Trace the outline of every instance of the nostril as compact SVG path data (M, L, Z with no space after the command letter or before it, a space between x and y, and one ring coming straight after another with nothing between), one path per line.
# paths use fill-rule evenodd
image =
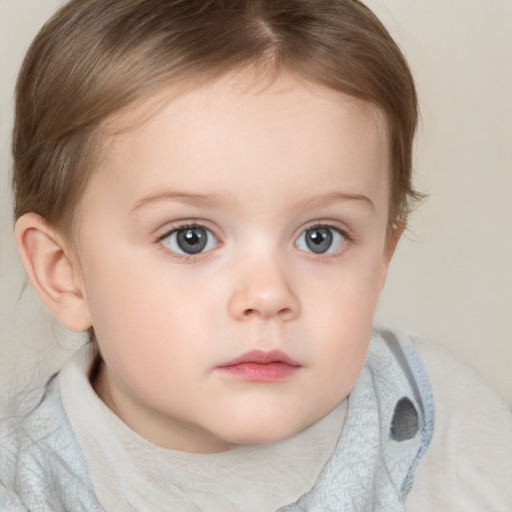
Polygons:
M287 321L295 318L299 313L300 307L297 298L291 293L285 296L284 294L254 293L249 298L244 291L244 295L237 292L230 298L228 308L230 315L238 320L248 321L254 319L259 318L268 320L272 318L279 319L282 321Z
M244 317L250 317L256 315L262 315L260 316L265 317L274 316L267 311L251 308L247 308L249 309L245 309L243 313ZM291 315L293 311L289 308L284 308L277 311L277 316L282 317L287 317Z

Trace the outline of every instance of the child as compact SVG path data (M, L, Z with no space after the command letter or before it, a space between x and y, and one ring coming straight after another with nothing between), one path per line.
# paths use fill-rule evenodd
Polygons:
M0 510L122 511L127 510L286 511L511 510L512 418L505 405L456 363L442 361L434 348L419 346L427 372L413 343L401 332L372 332L372 318L391 258L415 200L421 198L411 185L411 148L417 120L416 92L408 67L396 44L369 10L355 0L100 0L72 0L44 27L30 49L19 77L13 147L16 241L29 278L44 303L63 325L75 331L89 331L91 339L48 384L42 402L26 417L0 423ZM464 404L447 386L454 373L472 400Z

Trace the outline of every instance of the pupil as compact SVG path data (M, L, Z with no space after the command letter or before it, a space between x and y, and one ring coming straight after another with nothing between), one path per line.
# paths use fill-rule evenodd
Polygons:
M207 242L207 238L206 231L202 228L187 228L179 231L177 235L177 242L180 248L186 253L191 254L195 254L201 252L206 246Z
M330 228L315 228L307 231L306 236L306 243L309 249L313 252L318 254L325 253L331 246L333 237Z

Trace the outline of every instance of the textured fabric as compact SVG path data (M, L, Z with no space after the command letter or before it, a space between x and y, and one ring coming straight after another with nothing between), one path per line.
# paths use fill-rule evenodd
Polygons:
M428 382L414 347L406 337L389 333L373 337L366 366L350 396L346 422L333 455L327 462L313 488L297 500L295 504L283 507L281 511L383 511L390 512L404 510L404 500L410 488L414 471L429 443L433 426L433 408ZM101 509L95 497L86 464L63 408L58 387L52 382L42 403L31 415L20 423L14 420L2 424L0 436L0 510L7 512L21 510L42 511L97 511Z
M329 511L345 512L374 511L398 512L404 510L404 501L411 487L414 470L428 447L433 432L434 418L432 399L428 382L421 363L410 340L402 335L384 331L381 336L374 336L365 368L349 397L349 408L344 428L334 455L329 461L313 489L293 505L283 508L281 512L304 511L312 512ZM410 432L398 441L391 433L392 423L408 422L410 418L398 418L396 414L404 413L396 405L405 399L417 413L416 432Z
M434 511L451 512L512 512L512 413L504 401L477 373L442 348L433 343L415 339L414 342L429 377L436 414L434 434L430 445L415 474L414 483L406 501L406 512L430 512Z
M0 421L0 511L5 512L29 511L34 512L94 512L102 511L96 501L86 466L62 405L57 381L54 377L48 384L44 398L36 410L22 421L13 419Z

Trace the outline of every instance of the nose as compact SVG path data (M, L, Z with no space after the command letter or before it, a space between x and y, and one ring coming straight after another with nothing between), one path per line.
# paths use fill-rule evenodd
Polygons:
M270 319L275 318L285 322L295 319L300 311L299 299L290 286L290 276L274 262L260 260L246 264L243 269L233 269L236 273L235 286L228 303L229 314L237 320L248 320L252 318Z

